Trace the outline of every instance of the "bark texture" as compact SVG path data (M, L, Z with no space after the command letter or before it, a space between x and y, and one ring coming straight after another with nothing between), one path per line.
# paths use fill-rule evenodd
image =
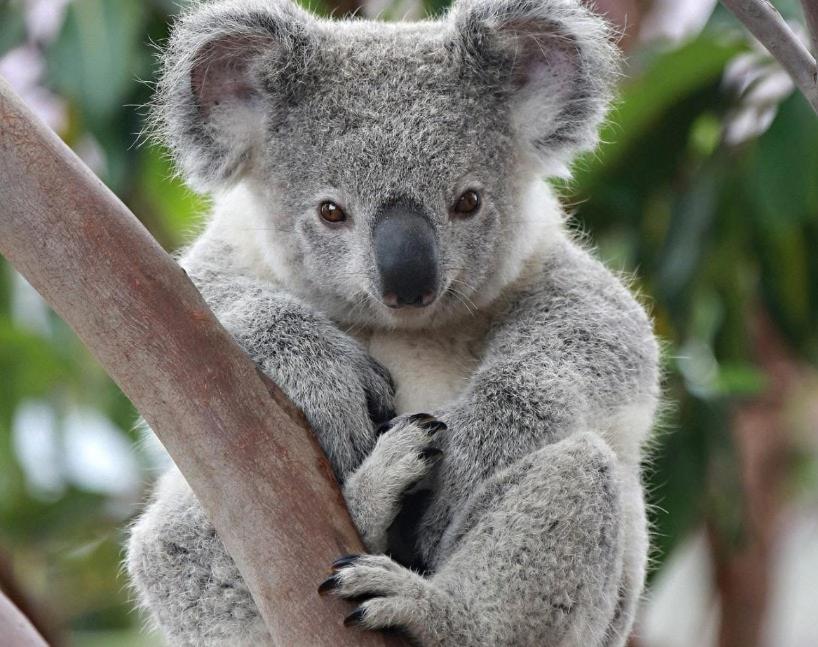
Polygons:
M4 647L47 647L47 644L27 619L0 590L0 637Z
M381 636L346 629L341 625L348 603L318 598L317 587L332 560L340 555L364 551L329 466L302 415L271 382L264 377L219 324L181 268L165 252L121 202L79 160L50 130L40 123L0 79L0 251L72 327L154 429L200 499L241 572L277 644L326 646L399 644Z

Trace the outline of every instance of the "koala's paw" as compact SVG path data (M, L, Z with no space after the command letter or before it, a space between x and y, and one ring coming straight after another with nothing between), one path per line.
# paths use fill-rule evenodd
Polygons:
M376 431L378 440L368 460L368 471L371 478L379 480L380 484L393 490L393 494L402 494L413 486L426 475L429 470L442 456L442 451L433 445L437 434L447 429L446 424L429 414L421 413L407 416L401 416L381 425Z
M437 593L429 581L417 573L398 564L388 557L381 555L352 555L341 558L332 564L333 574L318 587L319 595L331 594L360 602L360 606L344 619L344 624L370 630L398 629L413 633L413 624L424 620L421 616L435 607Z
M424 479L442 457L441 450L433 446L436 434L445 430L447 425L428 414L417 414L397 418L379 428L380 435L372 452L346 482L344 492L350 512L369 549L374 552L381 552L386 548L387 530L398 514L403 496Z

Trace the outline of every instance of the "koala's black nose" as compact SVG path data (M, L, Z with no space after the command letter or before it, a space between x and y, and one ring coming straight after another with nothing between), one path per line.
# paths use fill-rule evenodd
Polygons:
M420 207L412 201L404 199L391 202L379 212L373 231L373 240L376 262L380 277L383 302L390 307L397 308L407 306L423 307L429 305L436 299L438 287L438 248L434 229Z

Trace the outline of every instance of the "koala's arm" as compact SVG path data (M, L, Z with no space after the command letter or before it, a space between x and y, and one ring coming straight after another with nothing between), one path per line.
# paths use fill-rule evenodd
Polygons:
M528 608L511 604L517 593L549 603L543 611L553 616L551 634L541 636L550 645L563 632L577 638L564 644L619 644L625 640L643 583L647 538L640 474L641 446L651 428L658 397L658 347L649 318L626 287L601 264L572 242L557 243L540 271L510 306L491 337L484 362L466 395L444 417L455 433L472 434L484 440L478 448L509 467L477 487L455 469L443 471L444 488L469 502L458 511L438 547L444 577L451 578L459 560L479 561L502 544L506 566L526 562L529 552L539 555L504 591L511 597L503 610L506 622L524 624ZM444 448L447 461L477 460L477 456L459 456L456 441ZM491 527L513 529L492 540ZM530 453L522 459L512 458L528 446ZM530 644L515 630L521 644ZM466 453L476 447L466 442Z
M532 450L580 431L595 430L607 440L619 458L633 464L639 463L641 445L651 426L658 395L658 347L649 318L632 294L612 273L588 253L568 240L555 243L543 266L512 298L491 332L484 359L465 394L445 412L444 421L458 427L480 428L475 436L490 439L492 454L502 466L520 455L521 446ZM496 438L491 429L508 429L509 433Z
M356 341L341 332L331 322L291 296L262 281L252 279L230 266L230 250L203 239L181 263L225 327L256 362L305 413L339 478L346 478L374 445L374 424L392 417L392 386L388 374L368 356ZM196 497L174 467L157 484L152 502L134 525L127 545L127 567L140 605L149 611L153 621L174 645L260 645L270 641L246 586ZM369 520L358 514L354 519L365 536Z
M543 536L549 545L553 538L534 516L506 541L509 561L521 560L529 549L553 554L522 575L520 586L548 599L564 594L578 602L566 622L576 632L581 624L609 633L610 644L618 644L630 626L642 586L648 544L640 475L641 447L651 429L659 395L658 346L649 317L628 289L605 267L569 240L555 245L543 268L509 307L490 340L484 362L465 396L442 416L454 431L484 439L479 445L450 442L444 449L447 459L481 465L477 451L490 455L507 468L512 483L541 471L543 477L526 490L515 485L518 498L501 497L494 503L484 500L508 489L490 480L481 487L454 469L443 471L444 487L458 501L470 500L455 515L436 550L439 559L463 553L467 534L476 532L494 516L516 518L521 508L547 512L559 521L559 541L566 546L577 545L559 558L552 547L542 546ZM597 611L582 608L583 590L596 586L606 599L594 601ZM581 542L598 535L611 543L609 551L588 551ZM598 439L587 454L575 449L575 439L588 436ZM526 449L540 461L515 458ZM549 463L559 461L567 467L558 474ZM570 506L563 502L564 488L571 492ZM432 511L426 523L441 522ZM602 610L616 609L614 617L606 617ZM610 518L606 508L619 510ZM611 574L604 588L598 583Z
M375 440L374 427L393 416L393 386L386 370L370 357L359 342L344 333L326 317L270 282L252 278L246 269L233 267L229 260L237 255L227 244L206 237L197 243L182 261L183 266L220 321L256 363L293 401L305 414L339 479L343 480L368 454Z

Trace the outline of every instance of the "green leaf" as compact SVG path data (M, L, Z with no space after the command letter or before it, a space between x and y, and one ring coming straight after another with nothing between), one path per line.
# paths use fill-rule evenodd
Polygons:
M658 270L658 285L663 297L670 301L676 301L682 292L690 283L701 262L710 229L715 217L717 178L712 169L706 168L691 182L690 189L678 197L673 207L670 226L661 256L662 260Z
M25 37L25 26L22 12L17 9L13 8L9 0L0 0L0 55L15 47L22 42Z
M424 9L428 16L433 16L440 15L446 11L452 3L452 0L423 0Z
M602 134L602 141L609 142L599 150L600 164L613 164L643 132L656 123L669 108L686 97L707 86L720 77L727 62L744 49L744 43L727 41L705 31L700 37L679 49L660 54L647 63L647 71L624 84L622 96Z
M758 218L758 225L768 232L774 229L789 229L794 225L814 219L818 213L818 120L806 101L799 93L795 93L781 105L778 115L768 131L759 139L752 159L754 163L746 177L746 188L757 204L753 212Z
M0 375L5 376L3 391L7 389L15 400L46 395L55 384L67 378L68 366L65 360L54 347L41 337L12 326L8 320L0 319Z
M48 82L61 93L74 101L88 120L107 119L120 109L135 80L146 67L147 58L142 46L145 16L141 3L116 0L77 0L69 5L64 26L58 38L48 52Z
M721 394L728 397L748 397L762 394L769 383L768 377L760 370L752 365L739 363L727 364L722 363L719 368L716 386Z
M147 146L142 151L139 186L148 208L154 212L171 240L167 241L173 248L178 247L201 220L201 216L206 210L206 201L187 188L179 178L174 176L171 162L165 150L155 146Z

